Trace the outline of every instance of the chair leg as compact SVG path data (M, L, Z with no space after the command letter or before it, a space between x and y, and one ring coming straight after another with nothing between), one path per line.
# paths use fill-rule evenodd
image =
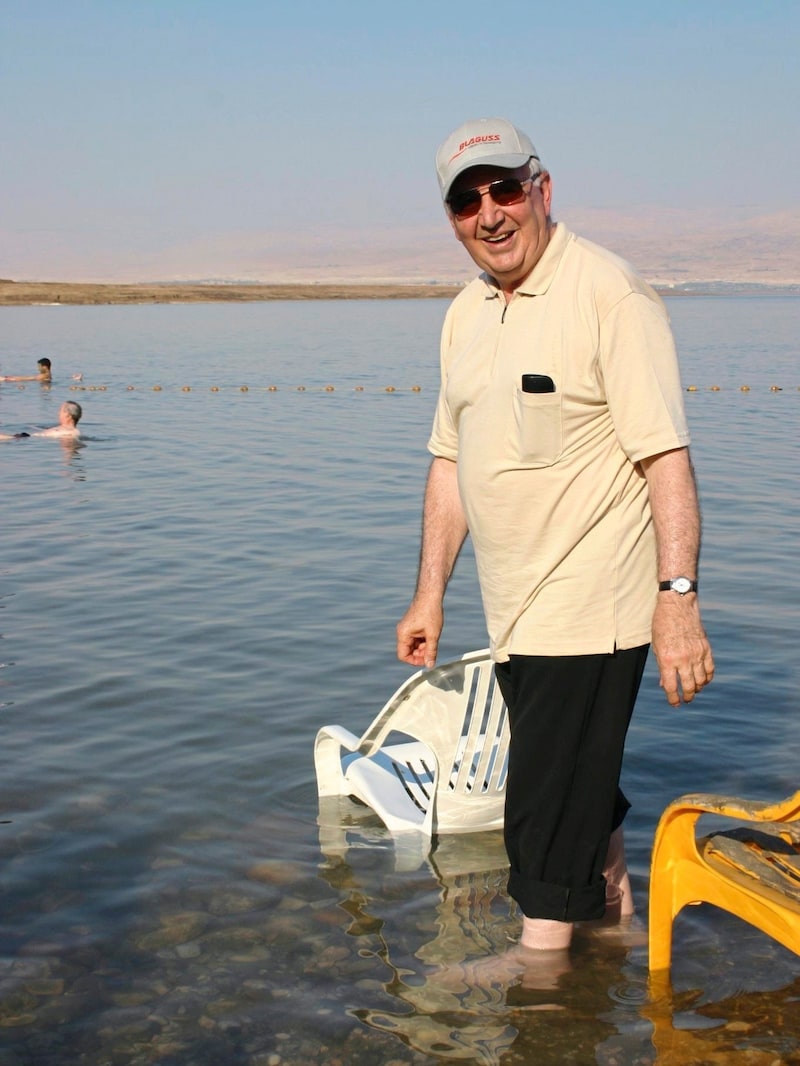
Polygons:
M651 871L649 906L649 972L664 971L669 972L671 965L671 958L674 914L672 907L673 886L671 873L665 869L659 869L654 865Z
M649 909L649 968L651 972L670 971L674 918L690 899L683 896L681 871L685 866L694 867L697 861L697 855L694 831L698 816L695 812L688 813L673 806L665 811L656 830L651 861Z

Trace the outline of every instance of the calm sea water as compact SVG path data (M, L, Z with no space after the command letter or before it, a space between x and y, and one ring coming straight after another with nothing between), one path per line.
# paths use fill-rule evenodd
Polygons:
M41 355L53 358L55 385L0 386L0 430L51 425L64 398L84 404L84 439L77 448L35 438L0 445L4 505L0 549L0 797L0 1066L66 1064L203 1064L642 1063L669 1062L800 1063L800 983L797 957L722 912L692 907L677 920L672 1009L656 1026L648 1001L646 947L586 936L575 945L571 969L538 989L452 982L442 965L501 951L518 932L518 917L506 894L502 842L492 834L446 839L418 869L403 869L378 821L366 817L342 853L322 851L312 756L315 731L331 721L362 730L409 671L394 661L394 628L414 584L427 433L435 401L441 300L87 308L41 307L0 310L0 373L29 372ZM719 677L691 708L669 709L649 669L630 736L623 784L635 803L627 824L629 859L643 917L651 838L662 807L684 791L712 791L775 799L795 791L800 737L798 423L800 419L800 299L758 298L670 300L683 368L704 515L703 602ZM448 596L444 658L486 644L470 552L464 554Z

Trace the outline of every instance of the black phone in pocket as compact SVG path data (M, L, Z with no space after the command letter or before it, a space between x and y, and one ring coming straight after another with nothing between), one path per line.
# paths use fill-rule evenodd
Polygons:
M524 393L552 393L556 391L554 382L550 376L542 374L529 373L522 375L521 382L521 388Z

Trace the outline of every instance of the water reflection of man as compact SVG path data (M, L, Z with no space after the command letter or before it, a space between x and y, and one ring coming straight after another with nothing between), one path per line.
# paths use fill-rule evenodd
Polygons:
M42 383L50 383L52 380L51 360L45 357L37 361L37 374L27 376L23 375L11 376L6 376L0 375L0 382L17 382L38 381Z
M369 955L389 969L388 976L375 969L385 992L378 1004L364 981L364 994L352 1001L348 1011L371 1029L391 1035L434 1060L498 1064L513 1052L517 1061L540 1062L545 1047L547 1061L567 1061L577 1046L586 1050L586 1062L592 1058L589 1050L614 1037L610 991L623 983L622 968L629 951L618 945L583 941L580 960L572 972L568 953L529 952L527 959L518 955L501 973L496 966L483 970L482 963L495 963L507 940L511 907L504 890L507 873L505 848L499 831L441 837L420 871L388 873L375 858L382 853L364 849L360 838L354 848L329 851L319 873L340 895L340 913L347 916L345 944L352 957L340 959L338 980L352 988L354 978ZM648 1036L638 1038L649 1047Z
M483 119L465 124L448 137L437 153L437 173L453 233L483 272L451 304L442 332L442 384L429 447L433 457L426 486L418 583L411 605L397 627L397 656L414 667L434 666L442 627L444 593L467 532L472 537L497 677L509 708L512 735L504 833L510 862L509 891L524 913L521 944L532 949L562 950L570 944L574 922L603 918L609 900L618 919L633 913L621 827L629 805L618 785L625 737L651 641L668 703L689 702L713 677L714 665L696 597L700 523L676 354L666 312L659 297L624 261L574 235L551 218L552 181L529 138L504 119Z

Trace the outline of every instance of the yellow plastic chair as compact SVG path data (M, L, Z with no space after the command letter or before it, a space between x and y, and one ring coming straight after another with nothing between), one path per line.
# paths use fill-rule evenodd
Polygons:
M649 964L651 973L670 970L673 920L685 905L706 902L726 910L754 926L794 952L800 955L800 791L782 802L771 804L706 794L686 795L673 802L663 813L656 832L651 865L649 915ZM749 823L697 838L695 826L703 813Z
M318 791L321 801L327 797L351 797L373 809L398 843L409 837L416 838L422 853L428 850L432 833L465 833L500 828L503 824L509 736L507 713L487 649L412 675L394 694L360 738L342 726L326 726L318 731L314 753Z

